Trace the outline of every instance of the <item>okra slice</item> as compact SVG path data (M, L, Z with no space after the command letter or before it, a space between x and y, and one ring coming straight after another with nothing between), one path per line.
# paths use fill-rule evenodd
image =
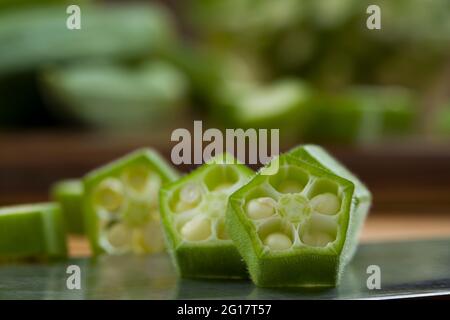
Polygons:
M89 173L83 180L85 193L83 203L86 230L94 255L105 252L109 254L123 254L131 252L141 254L159 252L164 249L164 242L160 222L158 193L162 185L175 180L178 176L177 172L161 157L154 151L148 149L141 149Z
M59 203L64 217L67 232L75 234L84 234L84 226L83 203L83 184L81 180L71 179L73 180L66 180L56 183L52 188L51 193L53 200Z
M252 175L254 171L239 163L229 155L219 155L207 163L175 182L162 188L160 194L160 207L168 248L177 271L181 277L196 278L242 278L247 276L245 265L228 234L225 228L225 214L229 195L246 183Z
M357 244L356 235L364 219L356 215L365 216L369 205L358 205L362 190L362 185L357 185L347 171L327 154L323 156L300 148L283 155L272 161L279 161L279 170L274 175L264 175L264 168L244 186L230 196L226 222L228 232L246 263L252 280L256 285L268 287L287 286L334 286L338 284L342 271L353 253ZM303 155L301 151L312 155L308 157Z
M66 257L67 253L64 224L62 215L59 206L54 203L44 203L40 204L20 205L0 208L0 261L13 261L27 259L45 260L62 258Z

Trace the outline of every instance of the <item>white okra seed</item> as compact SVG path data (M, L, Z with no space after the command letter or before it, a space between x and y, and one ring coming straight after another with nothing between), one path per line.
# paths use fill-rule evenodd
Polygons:
M316 247L324 247L329 243L334 241L335 240L330 234L323 232L317 232L312 231L314 232L308 232L303 235L302 239L301 239L304 244Z
M196 217L186 223L181 229L181 234L184 239L190 241L199 241L204 240L209 238L211 234L211 224L208 218L202 217Z
M271 249L274 250L284 250L288 249L292 246L292 242L290 238L286 235L282 233L277 232L269 235L265 238L264 243L266 245Z
M95 196L95 200L97 204L98 204L107 210L113 212L118 210L121 206L124 200L123 191L123 187L120 181L113 178L111 178L102 182L97 188Z
M186 211L191 209L193 208L200 202L202 194L201 188L197 184L191 183L183 187L180 191L179 197L179 201L177 202L175 210L178 212Z
M339 211L340 207L340 202L339 198L335 195L331 193L324 193L322 194L316 195L316 196L312 198L310 202L310 206L316 211L323 214L335 214Z
M200 187L194 184L189 184L182 188L180 192L180 200L186 203L192 204L197 202L199 201L201 196L201 192Z
M252 199L247 205L247 215L252 219L260 219L272 216L275 212L276 203L275 200L269 197L262 197L260 198Z
M131 242L132 236L131 229L128 228L128 227L121 223L118 223L114 225L108 230L107 237L108 240L111 245L116 248L121 248L129 246Z

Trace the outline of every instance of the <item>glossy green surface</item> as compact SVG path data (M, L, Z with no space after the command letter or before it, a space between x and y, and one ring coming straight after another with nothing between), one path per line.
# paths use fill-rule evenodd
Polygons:
M162 254L144 257L128 256L103 256L94 261L90 259L73 259L60 263L36 265L38 264L0 266L0 299L218 299L222 300L229 299L382 299L450 295L450 238L440 240L374 243L361 245L355 257L344 273L340 287L335 288L321 289L303 289L299 288L281 289L258 288L249 281L241 280L225 280L215 281L178 279L167 254ZM67 276L66 271L67 265L78 265L81 269L81 290L67 290L66 285ZM381 290L368 290L366 284L368 276L366 268L371 265L378 265L381 270Z

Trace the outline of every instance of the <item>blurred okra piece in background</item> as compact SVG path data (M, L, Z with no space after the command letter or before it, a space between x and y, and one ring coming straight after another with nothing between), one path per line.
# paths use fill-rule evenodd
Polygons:
M61 258L65 258L67 254L66 238L63 219L59 206L54 203L42 203L40 204L19 205L0 208L0 261L13 261L27 259L34 259L46 261Z
M227 154L223 154L216 157L179 180L162 188L160 194L160 207L168 248L179 276L190 278L240 278L247 277L246 267L225 229L225 216L229 195L246 183L253 174L253 171Z
M264 175L265 168L245 185L230 196L226 222L228 232L246 262L252 279L257 285L270 287L281 286L336 286L339 282L340 276L345 266L354 254L358 241L357 237L371 202L371 195L362 183L346 169L321 148L313 145L307 145L294 149L272 161L279 161L279 171L272 175Z
M52 199L60 205L62 213L63 214L67 232L74 234L84 234L84 225L83 202L83 184L81 180L72 179L70 180L64 180L57 183L52 187L51 192Z
M85 227L94 254L105 252L111 254L122 254L130 252L139 253L150 253L159 252L164 249L164 242L160 224L159 203L158 195L161 186L176 179L178 174L165 160L154 151L149 149L141 149L91 172L84 177L84 189L85 193L83 202L85 218Z

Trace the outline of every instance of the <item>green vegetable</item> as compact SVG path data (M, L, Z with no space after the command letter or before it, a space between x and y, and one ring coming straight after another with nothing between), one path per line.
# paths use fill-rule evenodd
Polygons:
M59 203L66 223L66 229L69 233L78 234L84 234L83 207L82 209L83 197L83 183L79 180L65 180L55 184L52 188L51 192L53 200Z
M246 268L240 256L225 230L225 214L229 195L247 182L253 172L243 164L238 164L230 155L218 156L186 176L175 182L162 188L160 194L160 208L168 247L178 274L183 277L192 278L239 278L246 277Z
M441 107L443 108L438 109L435 115L433 120L434 130L438 135L446 136L450 135L450 103L448 103Z
M309 139L320 141L351 142L372 142L388 138L403 136L413 131L417 110L412 93L405 88L385 87L354 87L340 94L332 95L325 94L314 99L313 116L307 134Z
M66 257L67 253L64 224L62 215L59 206L53 203L44 203L42 204L36 204L12 206L0 208L0 261L12 261L32 258L40 260L46 260Z
M344 268L356 250L358 233L370 206L371 196L369 192L360 181L322 149L316 146L306 145L295 149L273 160L279 162L279 171L272 175L264 175L265 168L248 183L230 196L227 218L227 230L247 265L252 279L256 285L265 287L288 286L336 286Z
M141 149L89 173L83 178L85 196L83 205L85 217L85 227L94 254L105 252L111 254L122 254L130 252L139 253L149 253L158 252L164 249L158 204L158 195L160 187L166 183L173 181L178 177L178 173L155 152L149 149Z
M159 50L173 40L172 22L166 11L155 5L144 5L82 6L81 30L70 30L66 28L66 5L54 5L56 6L35 7L27 9L8 11L0 14L0 19L2 23L0 27L0 76L8 74L34 70L48 64L71 61L82 59L111 59L118 60L139 58Z
M182 113L187 92L187 80L184 75L171 65L161 61L152 61L129 67L113 64L77 64L62 68L54 68L45 72L43 76L45 87L49 91L49 95L60 108L54 110L65 109L68 115L92 126L117 130L121 128L130 129L136 128L163 127L173 123L173 115Z
M306 84L301 81L292 79L279 80L269 85L253 85L249 83L235 83L235 86L224 92L222 103L224 107L218 108L216 117L226 121L229 126L244 128L265 128L280 129L281 140L286 141L296 137L303 132L309 117L309 113L308 103L311 97L311 90Z

